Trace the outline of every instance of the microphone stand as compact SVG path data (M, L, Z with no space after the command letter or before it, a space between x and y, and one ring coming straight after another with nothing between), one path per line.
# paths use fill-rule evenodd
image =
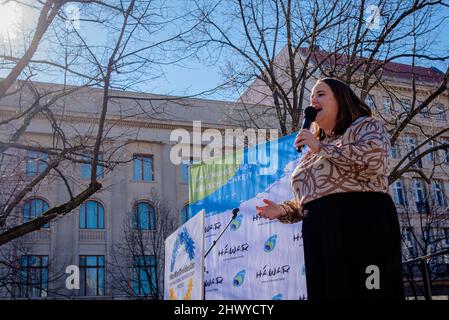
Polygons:
M237 215L240 210L239 208L234 208L232 211L232 217L231 219L226 226L219 235L213 242L211 246L207 251L204 256L204 260L205 259L221 237L227 229L237 216ZM206 286L204 282L203 287L203 300L205 300L205 294ZM206 270L206 268L204 265L204 273L208 273Z

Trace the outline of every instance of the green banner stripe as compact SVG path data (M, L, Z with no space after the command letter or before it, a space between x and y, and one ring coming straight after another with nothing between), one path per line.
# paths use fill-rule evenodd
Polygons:
M226 153L223 157L215 158L190 166L189 177L189 203L193 203L206 197L223 186L230 178L234 176L239 167L243 164L243 160L244 150L238 150L240 151Z

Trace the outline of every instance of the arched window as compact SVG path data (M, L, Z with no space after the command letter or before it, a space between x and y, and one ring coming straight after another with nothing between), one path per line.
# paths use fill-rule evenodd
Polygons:
M47 202L41 199L35 198L31 199L29 199L24 203L23 210L23 215L24 223L28 222L40 216L46 211L50 208ZM49 224L48 223L44 225L43 224L42 228L49 228Z
M155 229L155 210L153 206L146 202L138 202L133 209L133 228L140 230L151 230Z
M190 219L189 212L189 206L188 204L184 206L181 211L182 218L182 222L183 224L189 220Z
M393 191L393 199L395 203L395 204L404 206L407 203L406 194L405 190L404 185L401 180L396 180L392 187Z
M80 229L104 229L104 209L102 205L98 202L93 200L91 200L82 204L80 210Z

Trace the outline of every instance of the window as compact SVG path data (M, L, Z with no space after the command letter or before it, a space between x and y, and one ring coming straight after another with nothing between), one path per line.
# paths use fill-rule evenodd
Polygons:
M446 116L445 109L443 104L440 103L435 105L436 117L437 120L446 120Z
M84 296L100 296L104 295L105 287L105 279L104 256L80 256L80 294Z
M193 159L194 158L190 158L190 160L184 160L182 161L180 166L181 174L181 182L184 183L189 183L189 169L192 164L198 163L198 161Z
M436 180L433 180L432 183L432 191L434 199L434 202L438 207L443 208L447 206L446 200L442 186L441 182Z
M431 243L435 243L438 242L439 237L438 233L438 229L436 228L431 228L427 229L429 233L428 235L429 235L428 239L429 239Z
M413 233L413 228L411 227L406 227L402 229L402 231L403 237L406 249L407 250L410 257L414 257L418 256L418 246Z
M91 177L91 170L92 166L91 162L93 158L89 156L85 156L84 155L83 160L87 161L91 161L88 163L82 163L81 166L81 178L86 179L90 179ZM103 170L103 166L99 164L97 164L97 178L103 178L104 176ZM103 154L99 154L98 157L99 162L104 160L103 159Z
M29 176L34 176L39 174L43 172L46 168L48 164L48 154L41 152L31 151L27 151L26 162L26 175Z
M434 151L427 154L426 155L427 162L428 161L433 163L435 161L435 157L437 162L438 160L438 153L435 151ZM427 150L434 148L434 143L433 141L429 141L427 144Z
M431 272L437 277L447 277L449 276L449 272L448 259L447 260L448 255L441 255L439 256L435 256L430 260L431 268L432 268Z
M183 224L189 220L191 218L189 214L189 206L188 204L184 206L181 211L182 218L182 222Z
M25 202L23 208L23 217L24 223L28 222L40 216L49 209L49 206L47 202L41 199L33 198L35 199L30 199ZM43 224L42 228L49 228L49 223L48 223L44 225Z
M423 117L427 119L430 119L430 113L429 108L430 107L426 106L422 108L420 112L420 113L422 116ZM422 103L421 101L420 104Z
M155 210L153 206L148 203L144 202L139 202L134 206L133 213L133 228L140 230L155 230Z
M449 228L444 228L444 237L445 247L448 248L449 248Z
M402 99L400 100L401 104L401 105L404 111L408 113L409 112L410 112L411 105L410 100L411 99Z
M365 99L365 103L367 104L370 109L374 109L375 107L375 103L374 96L370 94L368 94Z
M422 181L419 179L413 179L412 188L413 198L417 209L420 213L424 213L426 210L429 211L428 209L429 209L425 200L425 192Z
M152 181L154 180L153 173L153 157L151 156L139 155L134 155L133 158L133 180L140 181Z
M449 148L447 148L443 150L444 154L443 153L444 161L445 163L449 163ZM449 145L449 139L446 139L444 143Z
M383 105L384 113L387 114L391 113L393 110L392 105L392 101L390 97L383 96Z
M82 204L80 208L80 229L104 229L104 209L102 205L98 202L93 200L91 200Z
M403 183L402 182L402 181L397 180L393 185L393 199L396 205L402 205L402 206L406 205L406 201Z
M431 252L431 253L435 253L437 250L439 236L438 233L438 229L429 227L425 229L425 241L427 245L428 245Z
M189 163L182 162L180 166L181 174L181 182L184 183L188 183L189 181Z
M144 296L153 295L156 291L157 287L156 268L156 261L153 255L138 256L134 255L133 276L133 287L134 295L139 296Z
M189 181L189 168L191 164L195 163L193 159L192 158L189 160L184 160L182 161L180 166L181 172L181 182L184 183L188 183Z
M48 275L48 256L24 255L21 260L20 295L23 297L47 297Z
M400 157L399 148L396 144L394 145L392 145L390 149L390 157L393 159L398 159Z
M405 138L406 140L407 153L414 151L410 154L409 159L411 161L413 161L417 156L417 150L415 150L416 146L416 141L414 137L408 136ZM422 160L421 158L411 167L418 168L422 168Z

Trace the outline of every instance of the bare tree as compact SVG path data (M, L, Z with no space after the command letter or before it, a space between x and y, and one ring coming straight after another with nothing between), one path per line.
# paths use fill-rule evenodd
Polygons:
M118 159L119 150L127 141L122 134L113 134L115 123L108 118L108 114L122 118L145 114L151 116L163 112L162 108L152 108L137 100L124 112L123 102L127 95L116 93L113 89L128 90L161 75L159 68L161 64L182 61L182 55L171 59L169 53L175 51L175 43L193 27L188 25L177 28L178 12L173 13L162 1L63 1L49 0L35 4L18 3L40 11L40 18L30 46L21 57L11 54L0 55L5 69L10 68L8 76L0 82L0 98L2 102L20 101L23 106L18 110L8 110L0 124L0 128L5 134L0 141L0 149L2 153L2 185L14 182L2 195L0 217L0 245L38 229L44 225L71 212L90 197L104 187L97 177L100 166L107 172L130 159ZM67 191L67 201L51 208L29 221L23 222L16 216L18 207L27 196L52 179L62 182ZM65 119L70 115L72 104L80 96L89 94L89 88L94 86L102 90L92 125L84 131ZM78 4L83 17L80 22L104 32L104 41L92 40L92 34L85 34L75 28L66 28L66 24L72 22L63 9L64 5L72 2ZM46 145L31 141L27 133L31 126L44 118L49 127L51 137ZM90 183L73 187L73 181L67 168L72 164L84 164L91 165ZM36 83L32 80L39 72L49 75L55 72L62 75L62 86L51 86ZM27 172L16 171L29 161L35 161L40 168L32 178L27 177ZM46 58L41 58L37 47L44 42L54 48ZM138 132L133 132L133 139L137 138ZM68 86L75 81L78 86ZM26 78L18 82L19 76ZM35 154L31 160L29 153Z
M22 238L13 240L6 245L7 247L0 251L0 294L3 298L14 299L30 299L52 297L60 298L63 297L68 298L62 293L63 287L61 284L65 278L64 270L58 270L55 261L57 257L51 256L34 255L32 239L26 239ZM53 271L49 272L50 268Z
M114 246L109 264L108 273L112 280L112 295L120 297L157 300L163 299L164 290L163 281L164 277L165 245L165 239L175 230L178 225L178 216L173 214L172 208L166 203L162 201L160 195L152 193L147 202L136 202L133 211L128 214L123 224L123 238ZM143 217L149 214L148 220ZM154 218L151 217L154 212Z
M371 6L365 1L325 1L297 2L289 0L261 1L253 0L237 0L230 2L196 2L202 13L203 22L197 30L197 36L203 40L196 42L199 55L206 49L208 55L218 60L223 59L223 75L228 79L240 96L239 101L244 104L243 111L232 118L243 125L260 126L271 126L275 119L283 135L298 131L303 106L309 103L309 91L312 80L325 76L342 79L359 91L363 100L374 90L380 90L391 97L393 102L401 105L401 96L395 87L395 76L403 77L406 71L408 77L405 81L413 89L410 106L407 110L399 108L388 118L381 112L390 133L392 146L399 142L398 138L418 126L429 140L415 145L413 161L408 155L390 173L390 184L407 172L414 170L414 161L438 150L447 150L448 144L441 139L447 131L434 132L420 125L420 115L426 112L435 112L434 104L448 90L449 68L449 57L437 40L438 29L448 18L437 13L448 8L448 4L443 1L422 1L382 0ZM423 75L418 64L438 63L446 71ZM397 62L407 63L410 67L406 70L395 70ZM423 148L429 141L434 141L433 148ZM239 60L233 58L237 53Z
M200 53L203 48L216 60L225 59L223 73L232 89L242 96L239 102L246 103L246 95L251 95L251 103L263 104L265 108L246 110L247 123L256 127L266 124L262 121L268 115L275 115L283 135L297 130L302 110L302 103L305 98L307 80L311 78L318 66L312 64L311 58L320 35L328 32L338 24L341 16L349 5L351 1L337 1L331 2L318 0L311 2L273 1L254 1L236 0L229 2L196 2L202 13L203 22L197 30L200 41L194 42ZM251 91L242 92L254 81ZM304 57L304 47L311 47ZM223 53L218 58L214 53ZM240 59L235 59L236 54Z
M448 248L449 250L449 217L447 205L447 199L442 195L437 196L427 192L425 196L421 199L414 199L413 203L407 202L399 214L400 221L402 228L403 256L404 266L403 270L411 291L415 298L424 295L423 278L421 260L426 264L427 271L429 270L430 286L438 280L444 280L448 275L447 262L449 255ZM439 254L429 258L425 258L435 254Z

